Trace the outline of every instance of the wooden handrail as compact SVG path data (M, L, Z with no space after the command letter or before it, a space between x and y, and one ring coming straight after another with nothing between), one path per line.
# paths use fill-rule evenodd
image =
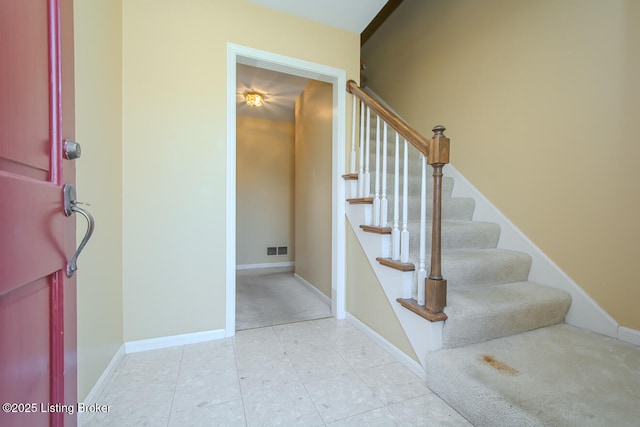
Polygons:
M429 157L429 140L419 133L401 118L386 108L379 102L368 94L362 89L358 85L354 80L347 81L347 91L358 98L379 116L382 118L397 132L424 155Z

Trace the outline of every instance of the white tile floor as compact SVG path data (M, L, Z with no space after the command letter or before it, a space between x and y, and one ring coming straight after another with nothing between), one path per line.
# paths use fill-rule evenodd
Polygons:
M233 338L127 355L97 403L111 405L110 413L93 415L85 419L84 426L325 426L470 426L467 421L435 395L414 375L374 342L350 323L330 318L241 331Z

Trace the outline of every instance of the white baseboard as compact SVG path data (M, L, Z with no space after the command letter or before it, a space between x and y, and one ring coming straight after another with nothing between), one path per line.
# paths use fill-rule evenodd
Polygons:
M105 369L97 381L84 400L85 405L100 404L106 403L97 400L102 394L108 384L112 379L123 360L125 355L125 347L123 343L118 349ZM85 417L88 412L82 412L78 414L78 422L79 426L82 426Z
M306 287L325 303L330 306L331 306L331 299L328 297L317 288L309 282L300 276L296 273L294 273L294 278L297 280Z
M618 339L625 342L638 346L640 346L640 331L629 328L624 327L620 327L618 331Z
M225 338L225 329L216 330L162 337L144 340L127 342L121 345L83 402L87 405L105 403L96 401L101 395L123 361L126 354L190 344ZM85 413L79 413L78 418L79 427L83 425L84 417Z
M131 341L124 344L126 353L133 353L150 350L165 348L202 342L225 338L225 329L218 329L220 330L205 331L201 332L184 334L136 341Z
M244 270L255 269L267 268L290 267L295 267L295 262L291 261L289 262L278 262L270 263L248 264L236 265L236 270Z
M346 312L346 319L350 322L374 341L398 360L403 365L421 379L426 381L426 373L420 363L419 363L407 355L384 338L368 326L362 322L350 313Z

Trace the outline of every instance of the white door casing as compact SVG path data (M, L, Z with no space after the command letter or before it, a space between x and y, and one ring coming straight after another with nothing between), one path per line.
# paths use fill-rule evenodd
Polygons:
M234 44L227 43L227 144L226 167L226 300L226 318L225 333L227 337L235 335L236 275L236 100L236 64L238 63L285 73L333 84L332 156L332 271L331 276L332 296L331 300L333 316L339 319L345 318L345 244L345 191L341 176L345 173L346 93L346 71L332 67Z

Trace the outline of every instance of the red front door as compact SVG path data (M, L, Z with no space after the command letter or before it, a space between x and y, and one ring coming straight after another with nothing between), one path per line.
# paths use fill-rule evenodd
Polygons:
M0 405L0 426L75 426L77 413L76 344L76 279L66 277L66 266L75 249L75 216L66 217L63 208L63 184L74 184L75 174L73 161L62 159L63 140L74 138L73 43L72 0L0 0Z

